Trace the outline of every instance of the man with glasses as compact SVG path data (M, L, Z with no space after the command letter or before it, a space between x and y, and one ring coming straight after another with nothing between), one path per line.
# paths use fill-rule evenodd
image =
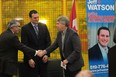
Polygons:
M12 20L8 23L7 27L8 25L8 29L2 33L1 32L0 39L0 77L14 77L12 76L17 74L18 58L18 50L21 50L22 51L30 57L32 57L38 55L38 51L34 49L28 47L21 43L20 42L17 36L16 37L17 32L18 34L20 30L20 23L16 20Z

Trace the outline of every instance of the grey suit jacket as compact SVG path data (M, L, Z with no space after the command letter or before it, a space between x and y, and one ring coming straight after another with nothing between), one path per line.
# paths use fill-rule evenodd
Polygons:
M62 41L61 36L62 38L61 32L58 32L57 37L55 41L51 46L46 49L47 53L50 53L54 50L59 47L61 58L62 60L66 59L70 62L67 64L67 66L70 70L71 71L75 71L79 69L83 66L84 66L84 63L81 52L81 46L80 39L77 33L73 30L69 28L67 28L65 37L64 41L65 39L64 43L64 47L62 51Z

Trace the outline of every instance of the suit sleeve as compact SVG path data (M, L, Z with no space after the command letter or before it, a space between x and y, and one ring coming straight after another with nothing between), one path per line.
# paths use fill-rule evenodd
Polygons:
M14 36L12 40L14 41L12 42L14 47L19 50L20 50L24 53L28 55L30 57L34 56L35 54L35 50L31 48L28 47L20 42L17 36Z
M46 41L45 39L46 43L46 48L50 46L51 44L51 40L49 32L47 26L45 24L46 34ZM49 56L50 58L50 54L46 54Z
M58 49L58 37L57 37L53 44L47 48L46 47L47 54L49 54L55 50L57 47Z
M71 36L71 40L73 49L72 53L68 56L67 61L68 59L69 63L71 63L76 60L79 60L81 56L81 44L79 36L78 37L77 33L75 33Z

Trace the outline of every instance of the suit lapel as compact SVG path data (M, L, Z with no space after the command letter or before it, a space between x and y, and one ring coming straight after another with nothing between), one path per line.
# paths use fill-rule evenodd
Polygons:
M42 28L41 30L41 25L38 24L38 33L39 31L38 36L38 40L40 37L42 32L43 33L42 31L41 33Z
M64 47L63 51L65 49L65 45L68 37L69 35L69 28L67 28L67 29L64 40Z
M97 43L96 47L98 47L96 49L97 53L96 53L99 58L102 59L103 59L103 57L100 49Z
M59 45L62 51L62 36L60 31L59 36Z

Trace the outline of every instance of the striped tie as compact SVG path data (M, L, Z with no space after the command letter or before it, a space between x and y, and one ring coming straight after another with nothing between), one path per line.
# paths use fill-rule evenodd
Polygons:
M38 26L35 25L34 28L36 34L38 37Z

